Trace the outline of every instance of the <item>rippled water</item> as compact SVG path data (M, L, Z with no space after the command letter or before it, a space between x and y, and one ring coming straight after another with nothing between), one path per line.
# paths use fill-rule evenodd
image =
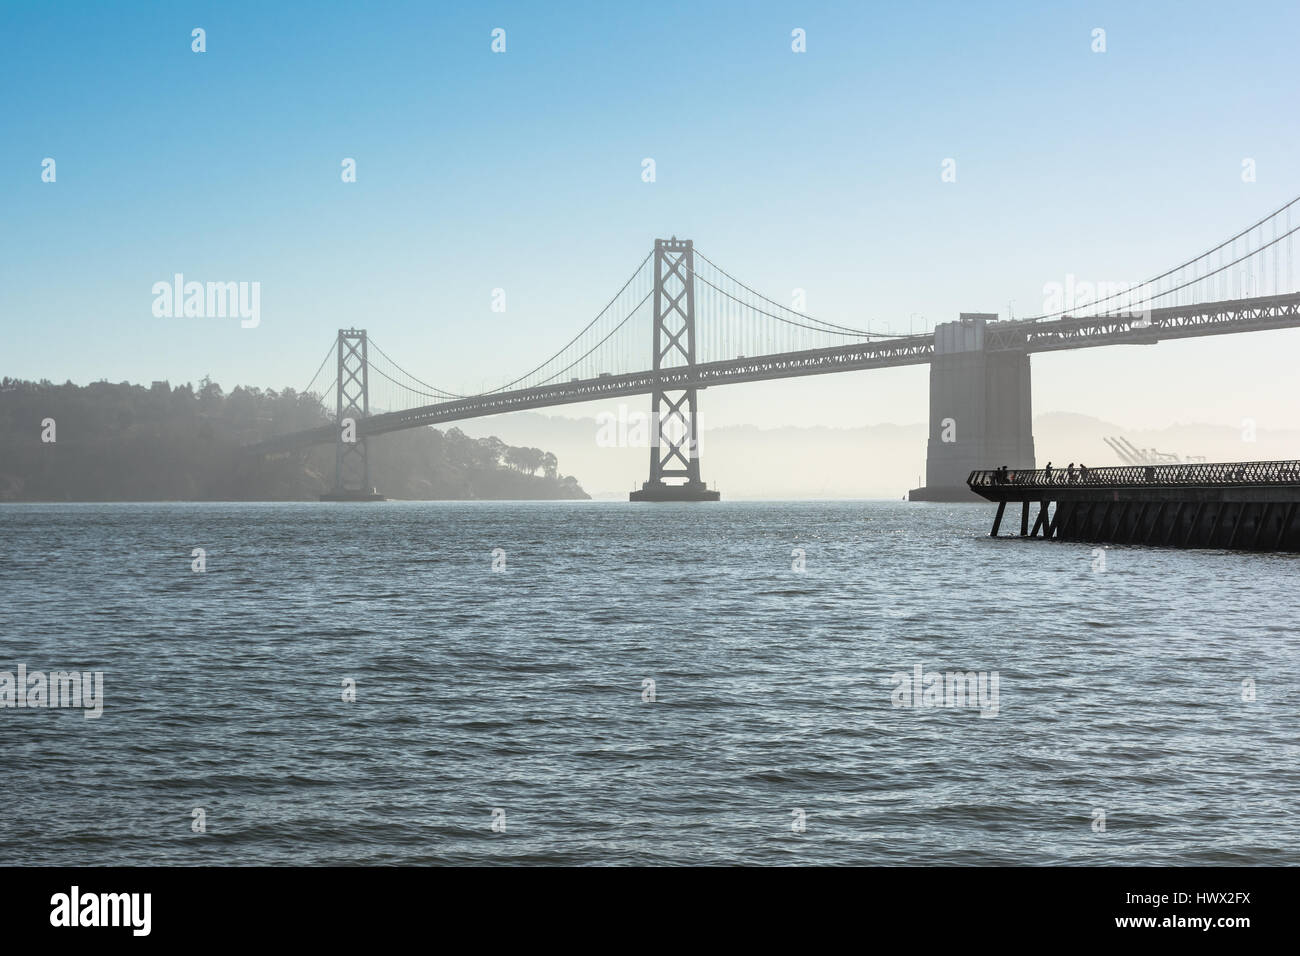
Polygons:
M993 508L870 502L637 505L599 502L509 503L14 505L0 507L0 670L103 670L106 702L99 720L69 709L0 709L5 784L0 809L0 863L869 863L1300 863L1296 557L1111 547L1099 572L1091 545L985 538ZM893 673L924 671L998 671L998 715L967 707L895 708ZM206 573L191 571L192 548L206 549ZM805 549L806 571L792 571L792 549ZM194 809L203 808L207 833L192 832ZM343 680L356 680L356 702L343 701ZM505 571L493 572L493 548L505 549ZM504 811L505 832L493 832L495 808Z

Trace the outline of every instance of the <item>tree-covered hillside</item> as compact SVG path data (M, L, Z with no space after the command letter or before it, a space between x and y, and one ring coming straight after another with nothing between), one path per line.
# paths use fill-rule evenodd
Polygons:
M271 436L327 424L330 420L316 395L238 387L227 393L206 379L197 387L156 382L150 387L102 382L83 386L6 379L0 380L0 500L282 500L315 498L334 484L334 447L329 445L264 459L250 455L241 446ZM368 441L372 484L388 497L414 499L572 499L588 497L574 477L560 476L555 456L539 449L509 446L495 438L471 439L455 429L420 428L380 436Z

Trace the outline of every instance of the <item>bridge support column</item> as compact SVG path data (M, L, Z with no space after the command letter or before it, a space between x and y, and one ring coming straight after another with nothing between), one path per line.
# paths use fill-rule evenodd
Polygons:
M630 501L718 501L720 492L709 490L700 477L696 388L670 391L655 389L652 394L652 424L655 432L651 438L649 480L629 496ZM654 242L655 282L653 292L653 370L696 364L693 242L674 238Z
M1024 348L988 350L984 327L996 314L962 313L958 321L938 325L935 330L935 348L930 370L929 434L925 486L911 491L910 500L951 501L980 500L965 484L970 471L1007 465L1010 472L1035 468L1032 428L1031 386L1029 356Z
M321 496L322 501L368 501L385 500L370 483L368 452L366 439L359 431L360 422L369 415L368 390L368 355L366 330L339 329L337 341L336 426L338 433L336 440L336 462L334 486L330 492Z

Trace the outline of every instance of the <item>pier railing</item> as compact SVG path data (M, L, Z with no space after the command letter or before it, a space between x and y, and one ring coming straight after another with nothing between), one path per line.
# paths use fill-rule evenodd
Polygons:
M971 488L1009 485L1020 487L1052 487L1073 485L1119 487L1159 485L1170 486L1197 485L1300 485L1300 460L1214 463L1180 463L1163 465L1102 467L1081 469L1053 468L1050 474L1044 469L1000 470L973 470L966 481Z

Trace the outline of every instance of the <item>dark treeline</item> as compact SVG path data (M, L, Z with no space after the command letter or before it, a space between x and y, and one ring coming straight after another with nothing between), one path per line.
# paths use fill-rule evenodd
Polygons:
M316 395L238 387L227 393L206 378L198 387L157 382L150 387L102 382L84 386L0 379L0 500L309 500L330 489L334 478L334 446L322 446L269 459L249 455L241 446L270 436L325 425L331 420ZM556 456L538 449L510 447L496 438L471 439L457 429L417 428L370 439L371 484L390 497L412 499L587 499L575 477L559 475Z

